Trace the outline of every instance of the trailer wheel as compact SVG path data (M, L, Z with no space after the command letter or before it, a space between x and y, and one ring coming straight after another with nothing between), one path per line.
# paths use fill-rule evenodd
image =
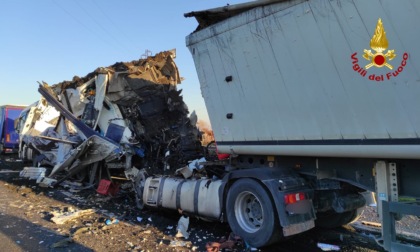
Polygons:
M363 212L362 208L358 209L342 213L338 213L332 210L325 212L317 213L317 218L315 221L315 225L319 227L326 228L334 228L342 226L351 223L355 221L361 216Z
M250 245L257 248L272 244L280 238L280 231L279 222L271 198L263 186L253 179L244 178L237 181L232 185L228 192L226 201L227 217L228 222L233 232L241 237Z

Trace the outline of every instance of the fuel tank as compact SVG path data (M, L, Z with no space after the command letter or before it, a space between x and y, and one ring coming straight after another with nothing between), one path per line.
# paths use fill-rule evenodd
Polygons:
M204 179L188 180L179 178L161 177L150 177L146 179L143 194L143 200L144 204L150 207L170 209L176 210L181 209L183 212L210 219L218 220L221 216L221 208L219 192L222 181L220 180Z

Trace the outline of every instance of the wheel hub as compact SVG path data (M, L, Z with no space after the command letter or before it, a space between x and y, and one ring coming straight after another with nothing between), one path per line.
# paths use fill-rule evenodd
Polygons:
M260 204L258 200L256 199L255 199L251 201L250 206L250 213L255 219L260 220L262 219L262 209Z
M263 221L263 215L261 203L255 195L249 192L242 192L238 197L235 206L235 211L237 220L239 224L242 228L248 232L252 233L258 231L262 227Z

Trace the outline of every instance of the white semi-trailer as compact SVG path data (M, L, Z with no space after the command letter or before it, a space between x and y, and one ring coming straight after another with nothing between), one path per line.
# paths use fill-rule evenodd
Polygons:
M380 214L383 219L383 244L386 250L410 250L415 248L400 243L395 239L394 212L420 216L418 204L420 190L417 184L420 177L420 34L420 1L367 0L263 0L184 14L188 17L196 17L198 28L185 39L193 58L219 152L231 155L228 159L204 163L206 171L215 176L204 179L190 180L165 177L147 178L142 201L149 206L179 209L204 217L228 221L232 230L252 246L261 247L310 229L315 226L332 227L343 225L356 219L365 203L361 193L368 191L376 192ZM410 202L401 204L402 196Z
M256 7L230 18L220 20L236 10L233 6L215 10L192 13L199 20L204 20L197 31L187 37L187 44L192 53L212 126L220 152L246 154L373 158L420 158L420 146L412 141L420 141L420 106L418 97L420 93L420 65L418 44L420 33L415 24L420 22L418 1L312 1L258 1L243 5L242 9ZM220 22L209 25L206 18ZM257 6L260 2L266 6Z

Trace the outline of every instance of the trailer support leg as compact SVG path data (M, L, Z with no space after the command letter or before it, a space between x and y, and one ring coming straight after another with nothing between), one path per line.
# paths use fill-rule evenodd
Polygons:
M375 163L376 183L377 207L378 214L381 220L383 219L382 212L382 201L390 201L394 202L398 201L398 185L396 163L388 163L384 161L379 161Z

